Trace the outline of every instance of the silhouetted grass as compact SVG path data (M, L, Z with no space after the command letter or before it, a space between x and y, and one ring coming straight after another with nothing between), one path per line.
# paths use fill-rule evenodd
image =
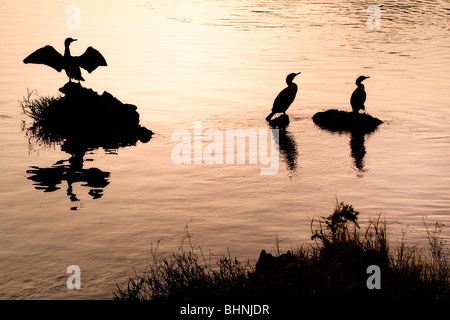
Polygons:
M235 290L239 290L241 286L246 280L249 273L252 269L249 263L242 263L234 258L224 256L218 259L215 268L207 261L200 248L195 248L191 242L191 237L187 231L186 236L177 252L175 252L168 258L157 257L156 248L152 250L153 261L148 270L134 279L130 278L128 282L127 288L119 288L114 295L114 299L149 300L173 300L184 299L187 297L194 297L198 299L209 299L213 297L228 296L233 296ZM185 249L185 240L188 240L189 250Z
M143 274L130 278L126 288L118 288L114 295L114 299L184 300L257 299L281 299L285 300L302 299L448 299L449 275L447 257L444 251L445 243L440 237L442 225L436 224L435 229L427 232L431 251L429 255L415 247L410 247L403 241L397 246L391 247L388 242L386 224L380 217L368 224L364 232L361 232L357 219L359 214L352 206L337 202L334 212L330 216L311 221L312 239L316 241L315 245L282 254L273 255L262 251L255 266L248 262L242 263L230 256L219 258L214 266L207 262L200 248L192 246L188 235L190 247L186 250L183 245L169 258L158 257L154 251L153 262ZM366 282L371 275L366 268L372 265L379 266L381 273L381 289L369 289Z
M46 119L46 114L50 109L52 105L62 97L58 95L57 97L45 96L39 96L35 90L27 90L27 95L23 97L23 101L19 101L22 109L25 114L30 117L36 121L42 121ZM33 94L37 95L37 99L32 99Z
M54 112L55 106L58 106L59 102L62 98L62 96L58 95L54 97L48 96L41 96L34 90L27 90L27 95L23 97L23 100L19 101L21 109L23 110L24 114L34 120L33 124L25 130L27 135L30 139L34 139L37 143L41 143L47 145L57 144L63 141L63 137L55 130L53 130L53 126L49 120L52 119L52 113Z

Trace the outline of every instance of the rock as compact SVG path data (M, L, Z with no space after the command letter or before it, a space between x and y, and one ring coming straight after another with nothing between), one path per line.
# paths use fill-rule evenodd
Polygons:
M271 127L276 128L282 129L288 126L290 122L289 117L288 115L284 114L281 115L271 120L270 119L269 123Z
M124 104L106 91L101 95L91 89L83 88L80 83L69 82L59 89L65 96L55 99L41 110L40 118L35 122L35 126L39 127L39 133L45 133L46 140L55 141L69 140L73 142L77 142L87 147L115 147L134 144L138 141L147 142L151 139L153 132L139 124L140 118L136 105Z
M296 261L296 257L288 250L287 253L279 255L274 257L272 254L268 253L264 250L262 250L259 258L256 264L255 268L255 272L265 277L275 275L287 269L290 265Z
M326 111L316 113L312 118L314 123L320 127L332 131L349 131L351 132L356 131L366 133L370 133L376 130L379 125L383 123L380 119L373 117L368 114L362 113L363 114L357 113L337 110L335 109L331 109Z

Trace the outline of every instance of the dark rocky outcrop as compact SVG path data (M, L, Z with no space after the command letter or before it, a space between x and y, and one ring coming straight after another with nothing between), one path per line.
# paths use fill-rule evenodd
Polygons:
M337 110L335 109L331 109L326 111L316 113L312 118L314 123L323 129L331 131L342 131L368 133L374 132L383 121L377 118L373 117L368 114L362 113L357 113Z
M281 115L273 119L269 120L269 125L273 128L283 129L287 127L289 124L290 123L289 116L285 114L281 114Z
M139 114L135 105L123 103L106 91L101 95L91 89L84 88L78 83L68 82L59 90L65 95L55 98L42 98L32 101L23 102L22 107L26 113L35 120L33 125L30 129L32 135L46 142L68 142L72 144L78 144L88 148L102 147L107 148L116 148L121 146L134 145L137 141L148 142L151 138L154 132L140 125Z

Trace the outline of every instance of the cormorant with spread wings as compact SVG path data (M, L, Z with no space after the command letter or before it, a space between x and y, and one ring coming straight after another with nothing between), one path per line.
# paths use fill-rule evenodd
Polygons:
M67 38L64 43L65 47L64 55L62 55L53 48L52 46L48 45L37 50L24 59L24 63L43 64L51 67L60 72L64 69L71 83L71 79L80 81L84 81L84 78L82 77L80 67L86 70L90 73L95 70L99 66L107 66L106 61L99 51L90 46L81 56L71 56L69 47L72 42L78 39Z

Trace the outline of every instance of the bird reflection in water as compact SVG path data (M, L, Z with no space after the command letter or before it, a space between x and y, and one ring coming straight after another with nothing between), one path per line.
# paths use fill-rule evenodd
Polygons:
M61 189L60 185L65 181L67 184L67 188L66 192L71 202L81 202L79 198L74 192L74 186L78 183L83 183L80 185L90 189L88 193L93 199L98 199L102 197L104 188L109 184L109 179L110 173L106 172L94 167L90 168L83 168L84 162L84 157L87 152L92 150L63 145L60 149L72 155L68 160L60 160L50 167L41 167L33 166L26 172L31 175L26 179L33 180L36 189L41 189L45 192L52 192ZM70 210L76 210L80 206L72 206Z
M83 187L89 188L88 194L94 199L100 199L103 195L103 191L109 184L110 173L94 167L85 168L85 161L89 161L84 156L102 148L109 154L117 154L115 151L128 146L135 146L139 140L137 136L120 137L120 139L114 137L104 140L72 137L61 142L61 138L45 128L34 123L32 126L27 128L23 127L29 140L30 148L35 144L49 146L60 146L62 151L71 155L69 159L61 160L49 167L43 167L31 166L27 172L29 180L33 181L36 189L46 192L53 192L61 189L61 184L67 183L66 193L72 203L79 203L69 209L76 210L83 207L80 197L74 191L75 187L79 184Z
M269 121L269 125L274 129L279 129L279 136L278 140L274 137L275 141L279 147L279 151L283 158L286 165L287 170L291 173L295 173L297 169L298 165L298 154L297 145L294 137L287 129L289 122L289 116L284 114L274 119Z
M325 127L321 127L321 129L329 131L335 133L341 134L343 133L350 136L350 142L349 140L350 150L350 154L353 159L354 166L357 172L357 177L362 177L362 175L366 170L365 165L364 158L366 154L365 139L366 135L369 135L373 132L365 132L361 130L335 130Z
M298 156L297 145L294 138L290 132L285 129L279 131L279 150L285 161L288 171L292 172L292 173L296 172L298 164L297 162Z
M360 173L365 171L364 168L364 157L366 153L365 142L365 133L360 131L353 131L351 132L350 133L350 141L351 155L354 161L354 164L356 168Z

